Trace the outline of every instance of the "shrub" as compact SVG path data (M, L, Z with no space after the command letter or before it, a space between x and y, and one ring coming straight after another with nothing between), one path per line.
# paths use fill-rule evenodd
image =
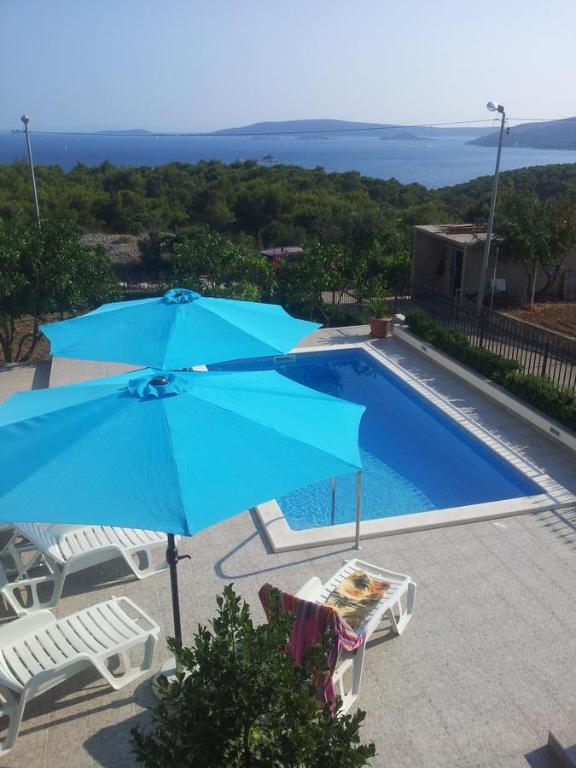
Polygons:
M500 384L517 396L568 427L576 430L576 394L574 390L561 390L546 378L523 373L520 364L516 361L504 358L486 349L472 346L466 336L460 332L445 327L434 321L422 310L416 309L407 314L407 322L409 327L415 334L469 366L488 378Z
M419 309L413 309L406 314L406 321L411 331L425 340L428 341L437 324L433 322L429 316L423 311Z
M374 744L360 744L359 730L365 714L359 711L352 715L334 717L327 707L319 708L313 683L314 671L325 657L326 648L314 649L301 667L295 666L285 651L293 617L283 613L269 623L256 626L251 621L249 607L228 586L217 600L218 612L209 629L200 626L191 648L179 648L174 641L169 641L170 648L176 653L183 670L172 683L164 678L161 684L162 703L155 711L153 731L146 733L136 728L133 732L133 746L138 760L148 768L198 768L242 768L282 766L305 766L309 768L351 768L365 765L375 753Z
M441 326L442 325L436 325L428 336L431 343L450 354L456 357L461 357L469 349L470 345L467 337L459 331Z
M519 372L521 367L517 361L504 358L491 351L482 348L470 346L464 353L461 359L466 364L473 368L486 377L502 384L508 375L515 372Z
M486 349L472 346L465 334L457 330L446 327L434 321L421 310L415 310L407 314L407 321L411 330L425 340L476 370L483 375L497 382L502 383L508 374L519 370L519 364L515 361L504 358Z
M551 417L561 422L570 428L576 430L576 398L574 390L560 390L552 382L545 378L529 374L514 372L507 376L504 382L506 388L522 399L531 404Z

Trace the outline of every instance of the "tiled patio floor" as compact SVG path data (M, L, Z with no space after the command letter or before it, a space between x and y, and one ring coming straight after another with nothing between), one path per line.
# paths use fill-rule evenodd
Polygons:
M376 767L492 768L548 765L544 746L549 728L563 729L576 721L576 513L572 509L558 514L545 513L394 536L364 543L362 558L411 575L419 586L414 619L400 638L378 637L367 654L360 706L368 712L363 736L377 743ZM114 693L92 675L85 675L39 698L28 707L15 750L0 762L4 768L82 768L90 766L113 768L135 765L129 749L129 728L143 719L151 698L148 681ZM181 549L193 558L180 564L184 636L190 637L197 622L208 620L213 614L216 594L230 581L260 615L256 591L266 579L288 589L296 589L314 573L325 579L354 551L342 546L273 555L269 550L248 511L182 543ZM400 362L569 489L576 493L576 465L574 456L401 343L387 339L383 348ZM133 598L170 633L169 579L165 574L137 583L118 562L72 576L56 613L63 615L117 593ZM54 366L51 378L63 381L110 372L65 360ZM320 331L312 343L365 339L363 328L344 332ZM10 387L29 387L32 380L28 371L5 382L0 370L0 400ZM156 665L168 657L161 641Z

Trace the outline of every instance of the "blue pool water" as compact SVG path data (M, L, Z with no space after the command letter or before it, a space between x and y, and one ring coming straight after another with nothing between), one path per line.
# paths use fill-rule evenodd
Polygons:
M411 388L361 350L343 350L334 352L308 353L284 358L264 359L211 367L243 369L275 369L293 380L316 389L367 406L360 428L360 445L363 465L362 520L380 518L534 495L542 492L540 488L419 395ZM331 524L330 481L325 481L282 497L278 501L291 528L297 530ZM354 521L356 483L355 474L337 478L336 507L336 524Z

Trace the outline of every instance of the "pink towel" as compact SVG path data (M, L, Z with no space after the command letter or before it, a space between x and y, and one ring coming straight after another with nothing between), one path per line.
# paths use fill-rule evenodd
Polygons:
M327 659L326 671L318 671L315 681L321 700L329 703L333 710L336 702L336 693L332 680L333 675L341 650L353 651L361 645L364 639L364 635L359 635L330 607L301 599L292 594L284 592L266 583L259 591L259 597L269 620L276 605L281 612L288 613L295 617L286 651L296 664L301 664L306 649L319 644L327 632L334 640Z

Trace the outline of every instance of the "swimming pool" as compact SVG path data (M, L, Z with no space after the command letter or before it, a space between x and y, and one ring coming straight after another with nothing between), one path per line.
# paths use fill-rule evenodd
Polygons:
M248 361L223 366L244 369L274 369L297 382L367 406L361 425L359 440L364 470L362 490L362 526L369 536L395 531L405 523L413 527L427 527L435 514L440 525L445 518L457 523L459 513L466 519L466 510L496 516L514 511L526 511L550 504L550 497L546 495L538 472L515 460L512 464L505 452L488 446L490 441L477 436L440 408L401 377L399 367L387 364L362 346ZM356 477L349 475L337 478L335 511L332 515L330 480L301 489L262 507L261 519L269 535L272 528L281 531L272 543L277 552L282 548L280 539L290 538L290 531L305 544L349 539L355 514ZM313 539L305 534L318 533Z

